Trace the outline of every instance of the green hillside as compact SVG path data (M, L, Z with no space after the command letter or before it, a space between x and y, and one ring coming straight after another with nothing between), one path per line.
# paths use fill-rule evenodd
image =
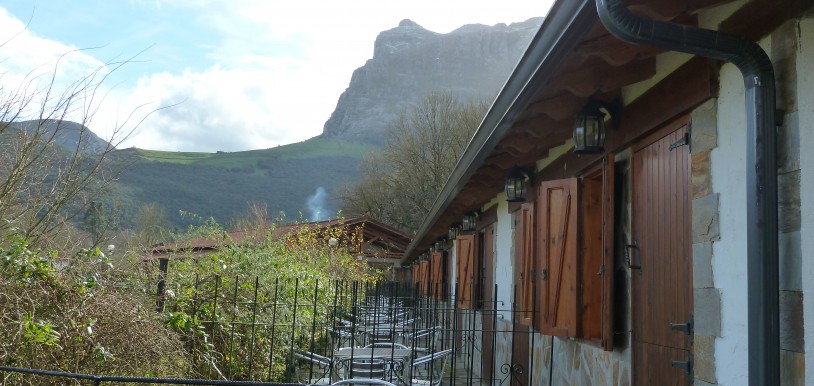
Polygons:
M316 137L302 142L266 149L236 152L201 153L197 152L172 152L149 150L135 149L136 154L145 160L150 161L184 164L195 164L222 167L242 167L273 159L285 160L300 159L329 156L359 158L372 148L370 144L362 144L333 139Z
M373 146L325 138L316 138L306 141L269 149L227 153L199 153L169 152L135 149L116 151L115 162L126 168L119 178L120 197L125 201L121 218L124 226L131 225L136 212L141 205L156 201L166 209L175 226L186 226L190 220L180 217L179 211L191 212L204 217L213 217L220 222L226 224L246 211L250 202L262 202L268 204L269 214L274 217L282 211L290 218L297 218L301 212L308 218L312 218L307 199L321 187L327 192L322 209L323 214L337 212L338 203L331 193L338 187L358 178L358 162Z

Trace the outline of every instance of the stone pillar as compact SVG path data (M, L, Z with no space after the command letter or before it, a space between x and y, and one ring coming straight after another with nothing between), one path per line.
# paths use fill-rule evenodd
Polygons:
M712 244L720 239L719 220L719 195L713 192L712 182L711 151L717 147L718 130L717 123L717 100L713 99L698 107L692 114L691 143L691 179L692 219L692 247L695 333L694 338L694 376L696 385L712 385L717 383L715 367L715 338L721 335L721 307L720 292L714 285L714 278L712 266L713 252Z

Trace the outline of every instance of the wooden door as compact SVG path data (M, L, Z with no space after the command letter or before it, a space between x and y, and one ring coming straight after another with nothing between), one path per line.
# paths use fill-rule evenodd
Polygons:
M689 121L685 119L650 137L634 148L633 165L633 246L628 248L631 266L633 362L633 384L639 386L662 385L691 385L691 376L672 362L689 362L692 349L692 336L677 326L690 320L693 308L692 295L689 182L689 146L683 145Z
M493 223L484 227L480 232L480 244L479 252L481 272L482 294L481 300L483 323L483 332L482 337L483 341L482 364L482 373L484 379L491 383L493 377L494 367L493 360L495 323L494 322L495 315L494 288L494 240L495 224Z

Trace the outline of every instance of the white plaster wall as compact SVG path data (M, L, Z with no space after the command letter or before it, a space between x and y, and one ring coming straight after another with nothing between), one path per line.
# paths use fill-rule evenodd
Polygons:
M720 80L721 88L718 103L718 147L711 152L713 192L719 192L720 241L713 243L714 255L712 263L715 285L721 290L721 337L715 341L716 375L719 385L740 386L748 383L747 356L748 351L747 316L746 226L746 145L746 128L744 83L740 72L732 63L722 66Z
M501 193L498 201L495 246L496 250L495 257L495 282L498 287L498 292L497 296L498 304L498 309L503 311L498 313L498 317L507 320L511 320L511 301L513 289L513 281L512 270L513 260L511 255L512 249L512 220L511 215L508 211L508 203Z
M804 314L805 379L805 385L814 385L814 173L807 168L814 167L814 152L802 150L814 148L814 86L814 39L814 18L800 20L800 41L797 66L798 86L798 110L800 126L799 131L800 146L801 184L801 237Z

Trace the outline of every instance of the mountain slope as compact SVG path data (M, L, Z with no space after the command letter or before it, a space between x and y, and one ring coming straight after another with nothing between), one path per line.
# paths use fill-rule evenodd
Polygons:
M322 136L302 142L270 149L228 153L193 153L165 152L130 149L115 152L116 163L128 166L119 179L123 205L122 223L131 227L137 208L153 201L166 208L175 226L190 224L190 219L179 217L179 211L191 212L204 217L213 217L224 225L247 211L249 203L266 203L271 217L282 211L290 218L298 218L301 211L307 219L317 219L309 210L322 206L321 215L332 215L340 206L332 194L339 186L358 179L358 164L364 154L384 142L387 127L394 118L430 93L437 91L449 92L463 99L481 98L491 100L498 92L542 21L538 18L520 23L493 26L467 25L447 34L431 32L408 20L402 21L398 27L381 33L376 40L373 58L354 72L350 84L339 100L335 111L325 124Z
M45 119L47 120L32 120L16 122L12 122L9 127L13 129L20 130L32 134L39 131L43 138L54 136L53 143L60 145L68 149L73 149L78 148L82 153L97 154L103 152L109 144L106 141L100 138L88 128L79 123L63 120Z
M298 218L301 211L306 218L317 219L309 206L308 197L316 194L321 186L328 194L321 203L320 214L327 217L337 212L338 204L329 194L340 185L358 178L357 165L362 156L372 148L368 145L352 143L334 139L315 138L304 142L268 149L229 153L190 153L166 152L131 149L117 151L115 155L116 162L127 167L118 179L122 192L128 198L123 218L126 225L130 225L139 206L151 202L156 202L167 209L172 223L177 226L184 226L193 222L190 218L183 218L178 211L190 212L205 218L212 217L226 225L248 209L249 203L266 203L270 217L275 217L282 211L290 218Z

